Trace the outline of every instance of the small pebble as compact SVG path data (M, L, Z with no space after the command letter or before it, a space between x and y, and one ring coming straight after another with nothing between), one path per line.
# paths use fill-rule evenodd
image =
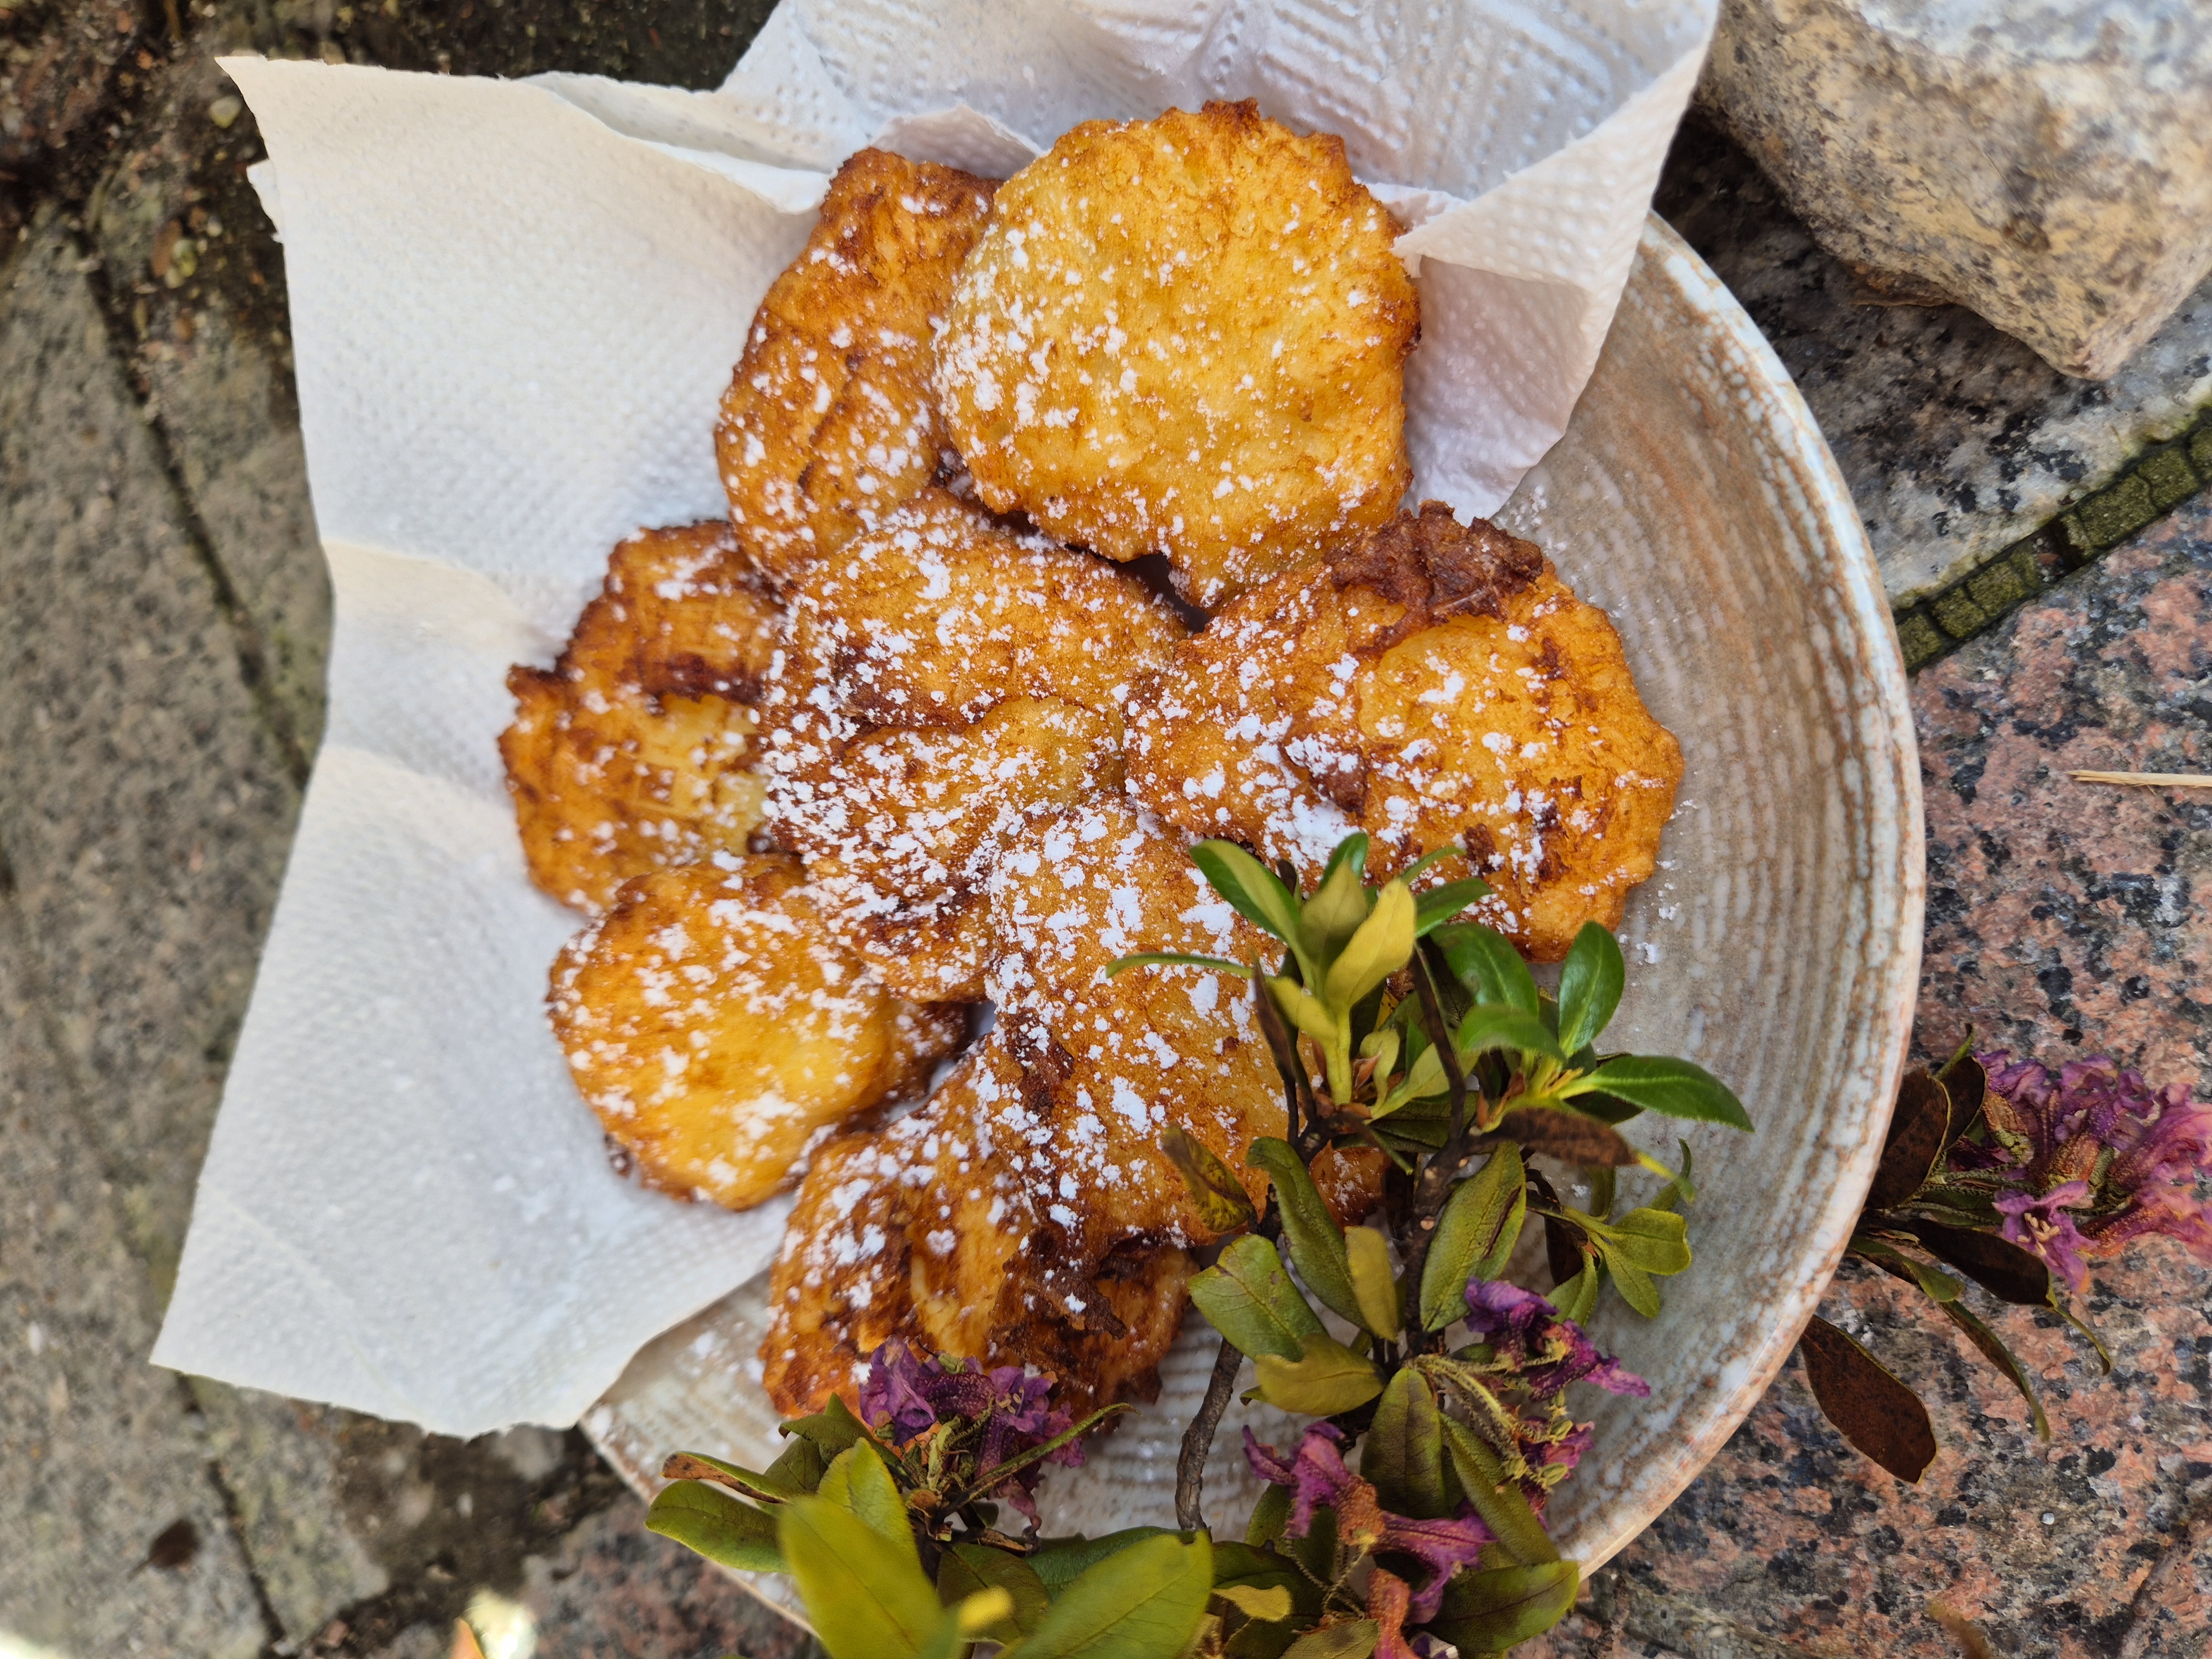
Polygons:
M228 129L244 109L242 100L235 95L227 94L213 100L208 108L209 118L218 129Z
M2042 1513L2040 1518L2041 1523L2047 1526L2055 1524L2056 1516L2053 1512L2046 1511Z

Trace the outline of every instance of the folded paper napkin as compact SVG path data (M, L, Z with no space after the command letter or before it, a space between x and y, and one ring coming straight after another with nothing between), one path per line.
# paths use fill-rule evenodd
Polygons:
M1561 433L1608 328L1657 173L1712 29L1713 0L1433 0L1378 13L1312 0L785 0L721 89L701 94L561 75L511 82L241 58L227 61L270 152L256 179L284 242L309 481L336 594L326 734L204 1172L177 1287L154 1358L165 1365L468 1436L513 1423L571 1424L647 1340L763 1269L775 1252L787 1203L736 1216L638 1190L611 1174L542 1016L546 968L576 921L528 884L495 750L510 663L549 661L624 534L722 511L710 437L717 404L761 294L805 241L830 170L868 143L1003 176L1076 123L1252 96L1276 119L1343 135L1353 167L1410 227L1398 246L1421 280L1424 332L1407 381L1416 494L1488 513Z

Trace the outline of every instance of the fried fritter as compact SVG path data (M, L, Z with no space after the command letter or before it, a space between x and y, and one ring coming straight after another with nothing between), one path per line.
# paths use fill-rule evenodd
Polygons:
M983 229L994 184L945 167L867 149L853 155L834 177L805 248L763 297L722 406L716 439L719 465L744 553L775 582L788 581L810 560L832 553L939 475L957 468L938 419L932 382L933 343L957 268Z
M1124 703L1137 677L1164 665L1184 629L1164 603L1123 571L1034 537L1017 538L944 491L930 489L793 588L789 650L780 677L769 823L781 843L805 857L817 882L844 897L869 958L897 993L921 1000L973 1000L981 994L983 939L977 905L995 850L1027 820L1097 788L1119 788Z
M787 1184L811 1142L878 1104L919 1092L933 1062L957 1048L966 1030L964 1009L918 1006L892 998L834 933L794 859L770 856L724 859L630 880L607 912L565 948L554 967L549 999L553 1024L580 1092L650 1186L740 1209L752 1206Z
M499 738L532 881L574 909L598 915L629 877L694 862L716 849L741 853L760 817L765 787L755 772L759 694L774 651L780 611L745 576L729 526L714 523L636 533L608 556L605 587L585 609L554 668L510 668L506 686L515 696L515 720Z
M961 270L936 356L944 421L986 504L1000 512L1019 508L1055 537L1120 561L1164 552L1185 597L1208 609L1283 570L1341 550L1393 514L1412 479L1404 438L1403 362L1418 332L1418 294L1393 247L1396 225L1349 170L1340 138L1293 134L1244 102L1170 112L1152 122L1083 124L999 188L991 224Z
M772 1326L761 1351L772 1396L786 1412L812 1408L854 1380L864 1356L892 1334L934 1350L1049 1370L1085 1407L1133 1395L1149 1398L1180 1315L1188 1245L1210 1240L1158 1139L1176 1124L1239 1168L1252 1139L1284 1129L1283 1094L1241 981L1183 969L1132 969L1108 981L1103 966L1133 949L1182 949L1240 958L1269 943L1206 887L1176 837L1115 795L1067 807L1030 828L1007 849L990 884L994 933L1005 949L990 972L1000 1023L922 1109L877 1133L845 1138L823 1149L804 1185L771 1288ZM1316 1171L1325 1192L1353 1219L1379 1193L1379 1164L1369 1156L1324 1155Z
M639 532L613 550L603 592L581 612L571 640L550 671L517 665L507 678L518 714L499 740L532 879L551 896L587 914L598 914L629 877L696 861L715 849L743 851L761 814L765 787L756 773L758 700L779 625L777 607L749 580L725 522Z
M1133 699L1127 751L1130 792L1157 814L1191 832L1244 841L1270 860L1286 858L1310 881L1342 836L1358 828L1374 838L1370 868L1386 874L1441 848L1462 846L1494 893L1474 911L1540 962L1561 958L1584 921L1618 925L1629 890L1650 876L1684 769L1680 746L1638 698L1618 635L1604 612L1575 598L1537 548L1480 520L1462 528L1441 503L1429 502L1322 568L1284 576L1227 608ZM1468 874L1465 860L1449 857L1431 867L1437 880Z

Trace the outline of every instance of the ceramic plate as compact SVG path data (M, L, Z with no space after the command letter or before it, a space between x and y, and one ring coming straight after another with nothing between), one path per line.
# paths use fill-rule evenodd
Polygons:
M1656 875L1632 896L1619 936L1630 963L1627 991L1607 1037L1628 1049L1691 1056L1733 1085L1759 1127L1753 1137L1703 1125L1688 1128L1700 1191L1690 1223L1696 1266L1666 1283L1663 1314L1645 1322L1611 1297L1592 1322L1599 1339L1653 1385L1648 1401L1579 1392L1598 1425L1595 1447L1556 1498L1551 1516L1564 1552L1593 1570L1648 1526L1723 1443L1776 1374L1834 1270L1869 1182L1906 1052L1917 979L1924 887L1916 744L1888 607L1850 496L1806 405L1751 319L1686 243L1652 218L1599 364L1565 434L1497 517L1543 546L1575 590L1613 615L1647 704L1680 737L1688 767ZM649 1495L667 1453L695 1449L761 1467L779 1444L754 1354L766 1317L758 1280L647 1347L584 1421L587 1433L633 1486ZM1042 1493L1048 1531L1091 1533L1173 1520L1173 1468L1182 1425L1205 1388L1216 1339L1194 1318L1164 1368L1160 1400L1095 1446L1084 1469L1054 1471ZM1256 1491L1238 1450L1240 1422L1283 1440L1287 1422L1262 1408L1233 1408L1218 1437L1205 1493L1208 1516L1238 1531ZM1674 1162L1676 1124L1646 1115L1627 1127L1632 1138ZM787 1581L762 1579L755 1588L788 1607Z

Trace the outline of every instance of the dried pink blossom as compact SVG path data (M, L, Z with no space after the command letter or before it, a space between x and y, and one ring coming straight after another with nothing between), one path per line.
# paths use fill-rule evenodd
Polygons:
M963 1362L917 1355L902 1341L894 1338L876 1349L860 1392L860 1417L877 1432L901 1448L945 1422L963 1424L974 1438L971 1454L975 1472L987 1473L1008 1459L1061 1434L1073 1425L1069 1414L1051 1406L1053 1380L1012 1365L987 1370L972 1357ZM999 1484L988 1495L1008 1502L1035 1525L1039 1518L1033 1494L1046 1463L1078 1467L1084 1462L1083 1443L1073 1441Z
M1328 1422L1310 1424L1294 1455L1287 1458L1244 1430L1245 1449L1249 1466L1261 1480L1291 1489L1293 1502L1285 1534L1301 1538L1310 1529L1316 1507L1334 1511L1339 1542L1358 1550L1401 1553L1419 1559L1429 1571L1428 1579L1411 1602L1412 1617L1418 1624L1435 1616L1447 1583L1459 1567L1474 1564L1494 1535L1466 1504L1456 1516L1429 1520L1413 1519L1382 1510L1373 1486L1346 1470L1342 1460L1343 1433Z
M1554 1399L1571 1383L1585 1381L1615 1395L1649 1397L1649 1382L1623 1369L1616 1359L1600 1352L1577 1322L1560 1316L1544 1297L1503 1280L1471 1279L1465 1291L1470 1329L1490 1345L1496 1358L1508 1363L1510 1375L1537 1401ZM1579 1446L1566 1461L1570 1468L1579 1455Z
M2154 1091L2136 1073L2103 1056L2067 1063L2056 1079L2043 1066L1996 1052L1978 1056L1989 1079L1983 1114L1990 1133L1955 1142L1949 1162L1957 1171L1999 1176L2015 1189L1994 1200L2005 1218L2002 1237L2034 1251L2076 1290L2086 1279L2086 1259L2114 1256L2129 1241L2154 1232L2174 1237L2202 1258L2212 1260L2212 1206L2199 1192L2198 1176L2212 1170L2212 1105L2193 1099L2179 1084Z

